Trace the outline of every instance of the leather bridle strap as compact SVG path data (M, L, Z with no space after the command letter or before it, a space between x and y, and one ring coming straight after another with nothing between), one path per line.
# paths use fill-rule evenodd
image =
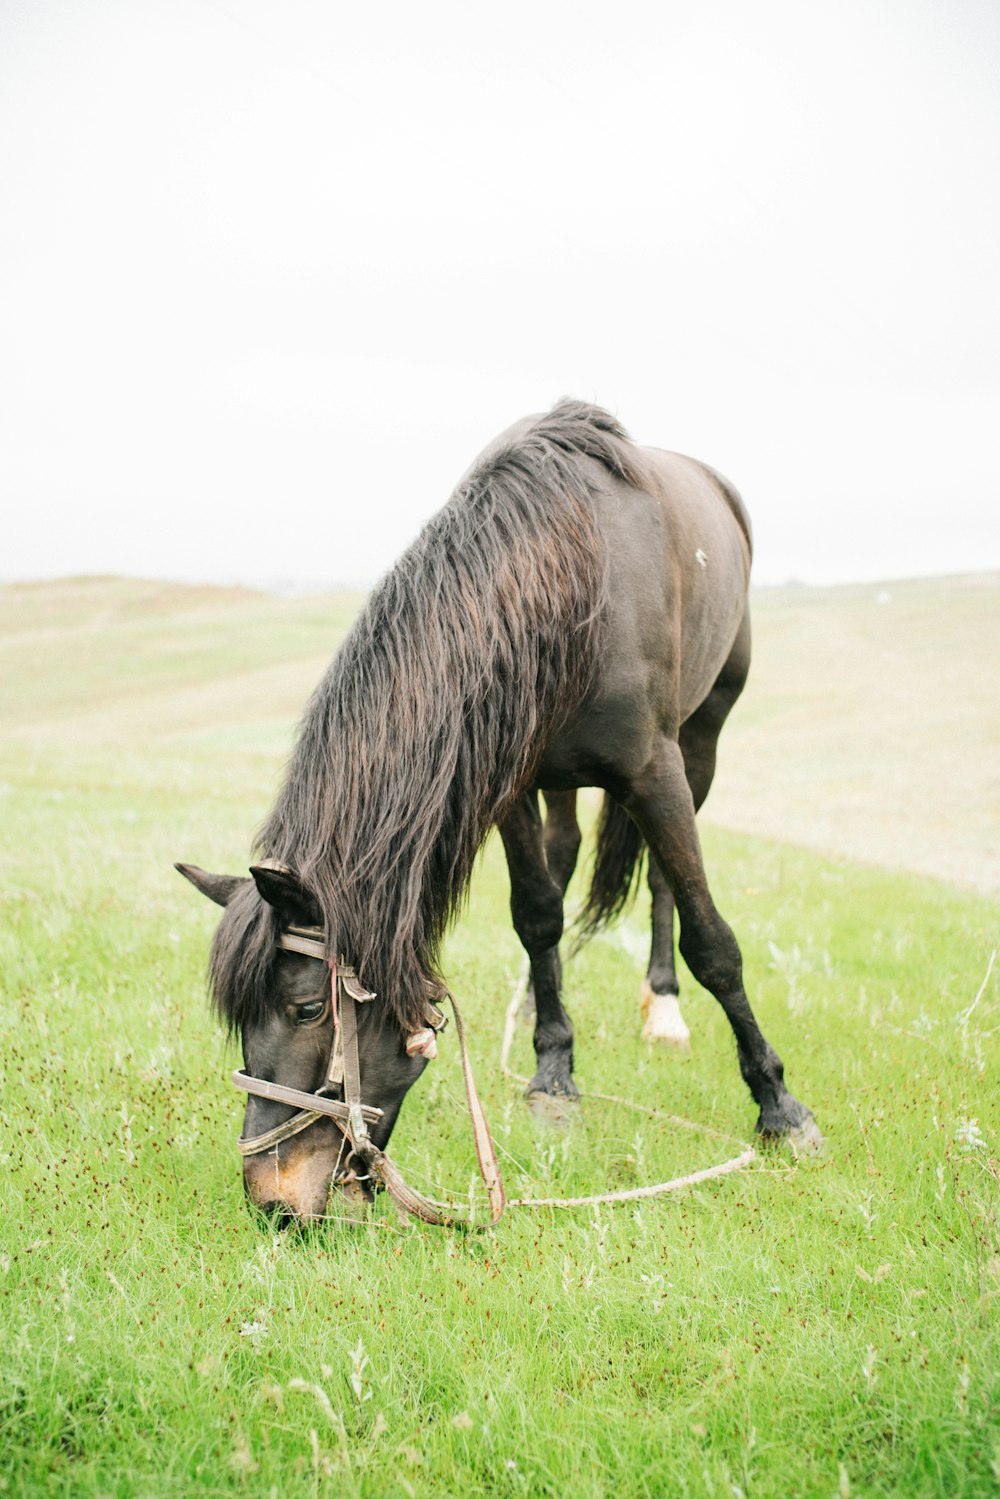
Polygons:
M300 1112L284 1123L263 1134L236 1141L241 1154L248 1156L265 1152L305 1129L323 1115L331 1117L342 1127L346 1126L349 1116L347 1104L318 1093L308 1093L254 1077L239 1069L232 1074L233 1084L242 1091L272 1101L299 1108ZM362 1111L366 1124L375 1122L382 1117L382 1110L364 1105Z
M300 1108L298 1113L268 1132L236 1142L244 1157L270 1151L326 1114L335 1119L357 1156L403 1210L433 1225L470 1224L448 1204L428 1198L410 1186L392 1160L373 1143L367 1127L384 1116L382 1110L362 1104L356 1005L376 998L362 987L353 968L337 959L328 959L320 928L290 928L277 938L280 948L324 961L330 968L334 1030L326 1081L318 1093L307 1093L254 1077L239 1069L233 1073L233 1084L247 1093ZM495 1225L504 1211L505 1197L494 1148L474 1080L462 1016L452 994L448 993L455 1014L466 1093L472 1122L477 1157L490 1205L490 1223ZM444 1018L435 1004L427 1003L428 1037L443 1027ZM342 1075L344 1102L326 1096L325 1089L340 1086Z
M358 1154L363 1154L363 1148L369 1137L361 1099L361 1085L355 1000L344 992L339 1007L339 1031L343 1060L343 1079L344 1097L348 1112L348 1132Z
M265 1153L307 1128L323 1115L333 1117L343 1130L348 1123L349 1109L345 1102L326 1096L327 1090L340 1087L342 1076L338 1034L336 1030L328 1064L326 1080L318 1092L310 1093L254 1077L240 1068L233 1073L232 1080L236 1087L250 1094L298 1108L299 1112L283 1123L264 1133L237 1141L237 1146L244 1157ZM292 927L280 934L277 944L283 949L328 962L331 970L331 1001L336 1023L338 987L349 985L356 998L374 998L358 984L353 968L327 959L325 946L317 929ZM373 1123L382 1117L383 1110L362 1106L364 1123Z

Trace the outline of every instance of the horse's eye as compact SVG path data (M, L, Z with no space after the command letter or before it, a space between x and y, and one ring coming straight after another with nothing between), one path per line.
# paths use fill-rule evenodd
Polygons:
M325 998L294 1006L294 1023L298 1025L307 1024L321 1018L325 1013L327 1006Z

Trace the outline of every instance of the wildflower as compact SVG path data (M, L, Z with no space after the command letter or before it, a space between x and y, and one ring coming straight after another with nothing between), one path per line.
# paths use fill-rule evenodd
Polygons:
M955 1136L956 1142L960 1147L971 1150L985 1148L986 1141L979 1127L978 1119L965 1119L960 1121Z

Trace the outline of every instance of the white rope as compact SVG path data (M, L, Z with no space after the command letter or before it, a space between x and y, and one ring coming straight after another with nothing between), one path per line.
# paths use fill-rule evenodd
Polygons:
M628 1108L683 1129L703 1133L719 1140L742 1146L740 1153L723 1162L661 1183L604 1193L572 1197L520 1198L506 1201L506 1208L572 1208L637 1201L657 1197L747 1168L758 1155L753 1147L709 1126L613 1095L592 1092L587 1098ZM519 1014L527 992L530 968L526 959L506 1011L500 1060L501 1070L505 1076L525 1086L529 1086L529 1079L513 1071L509 1064L510 1053L516 1033ZM425 1203L446 1213L457 1213L456 1202L424 1197Z
M613 1095L592 1092L588 1098L627 1107L681 1128L706 1134L716 1139L743 1146L740 1153L721 1163L668 1181L647 1186L584 1196L561 1198L521 1198L508 1201L507 1207L540 1207L567 1208L641 1200L662 1195L746 1168L756 1158L757 1152L753 1147L712 1127ZM525 959L506 1012L500 1063L502 1074L527 1087L530 1080L512 1070L509 1059L517 1028L518 1020L527 992L530 972L530 963Z

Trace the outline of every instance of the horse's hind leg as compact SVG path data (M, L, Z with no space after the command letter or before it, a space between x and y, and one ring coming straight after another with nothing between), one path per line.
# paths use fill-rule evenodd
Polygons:
M535 792L520 797L499 827L506 854L511 882L511 910L514 927L529 958L536 1011L534 1042L538 1069L528 1089L528 1096L575 1098L579 1095L573 1079L573 1034L571 1022L561 1003L561 973L558 948L563 928L563 891L547 867L541 817Z
M674 905L672 893L657 860L650 856L648 870L648 879L651 895L651 945L649 965L641 990L641 1009L644 1022L642 1032L643 1040L663 1043L682 1051L690 1051L690 1031L682 1016L678 997L679 991L674 958Z
M633 782L623 800L642 831L674 894L680 920L680 949L695 978L714 995L724 1009L736 1037L740 1070L760 1110L756 1128L763 1137L788 1137L797 1148L817 1148L823 1141L809 1111L785 1089L782 1063L759 1029L743 987L741 954L732 931L716 909L706 882L696 826L694 802L679 744L665 738L660 740L648 766Z
M671 891L657 860L650 857L648 876L652 900L651 954L648 973L642 988L643 1040L662 1041L682 1049L690 1048L690 1033L680 1011L674 953L673 923L674 905ZM732 650L709 695L680 729L679 744L696 813L701 809L714 779L719 732L745 685L750 662L750 629L748 613L743 620Z

